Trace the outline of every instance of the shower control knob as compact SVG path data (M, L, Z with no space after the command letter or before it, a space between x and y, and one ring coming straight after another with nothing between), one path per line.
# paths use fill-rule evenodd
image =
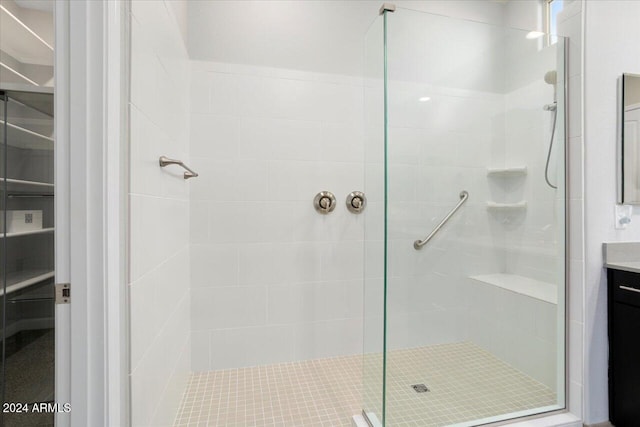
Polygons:
M327 214L331 212L335 209L336 201L334 194L328 191L320 191L315 197L313 203L315 209L318 213L323 214Z
M358 214L362 212L366 206L366 198L363 192L357 191L353 191L347 196L346 201L346 205L348 210L354 214Z

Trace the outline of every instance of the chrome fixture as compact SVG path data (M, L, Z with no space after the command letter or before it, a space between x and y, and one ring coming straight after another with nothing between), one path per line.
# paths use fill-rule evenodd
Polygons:
M178 165L185 169L184 176L184 180L191 178L197 177L199 173L197 173L191 169L180 160L171 159L165 156L161 156L159 159L159 163L160 167L165 167L173 164Z
M414 243L414 248L417 250L421 249L424 245L430 241L438 232L457 210L465 203L469 196L468 192L463 190L459 195L460 200L457 204L438 225L434 229L425 239L421 240L416 240Z
M640 289L634 288L635 287L630 287L622 285L620 285L619 288L620 289L633 292L640 293Z
M331 212L335 209L336 203L336 199L333 193L326 191L321 191L314 197L313 203L315 210L319 213L323 214L327 214Z
M395 12L396 8L396 7L394 4L390 3L383 3L379 10L379 15L383 15L386 12Z
M546 161L544 176L547 185L553 189L557 189L557 186L552 184L549 179L549 166L551 157L556 125L557 119L557 73L554 69L544 74L544 82L554 87L553 103L544 105L543 108L546 111L551 111L553 115L551 133Z
M357 191L353 191L347 196L346 200L346 204L347 208L351 213L358 214L362 212L365 209L367 200L363 192Z
M416 385L411 385L411 387L415 392L420 393L428 392L430 391L426 385L424 384L414 384Z
M70 283L57 283L54 285L55 291L55 304L69 304L71 295L70 294Z
M554 88L554 96L553 98L555 103L557 99L557 72L556 70L552 70L545 73L544 78L545 83L546 83L553 86Z

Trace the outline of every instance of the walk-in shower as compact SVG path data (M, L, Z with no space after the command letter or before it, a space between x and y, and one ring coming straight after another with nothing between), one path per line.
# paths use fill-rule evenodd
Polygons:
M130 193L130 353L132 425L289 426L351 426L355 420L374 426L473 426L560 410L565 407L565 48L562 36L551 44L527 37L527 31L385 5L379 12L367 2L291 2L201 2L188 2L188 28L181 31L176 3L133 1L131 13ZM333 56L317 44L341 31L356 31L357 47ZM494 17L503 17L501 2L485 2ZM553 101L553 115L541 107Z

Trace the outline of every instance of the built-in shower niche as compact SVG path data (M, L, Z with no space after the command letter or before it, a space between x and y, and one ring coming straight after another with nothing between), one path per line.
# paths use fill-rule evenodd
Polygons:
M515 166L495 167L487 167L487 178L491 189L489 197L493 198L497 196L500 200L487 200L486 204L487 212L494 217L503 227L517 226L518 223L522 223L526 217L527 209L527 201L524 197L524 188L526 184L528 170L526 165L519 165Z

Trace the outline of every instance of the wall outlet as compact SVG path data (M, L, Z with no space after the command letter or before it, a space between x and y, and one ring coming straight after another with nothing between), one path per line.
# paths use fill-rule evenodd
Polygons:
M615 229L626 229L628 225L631 221L633 210L633 205L616 205L615 210Z

